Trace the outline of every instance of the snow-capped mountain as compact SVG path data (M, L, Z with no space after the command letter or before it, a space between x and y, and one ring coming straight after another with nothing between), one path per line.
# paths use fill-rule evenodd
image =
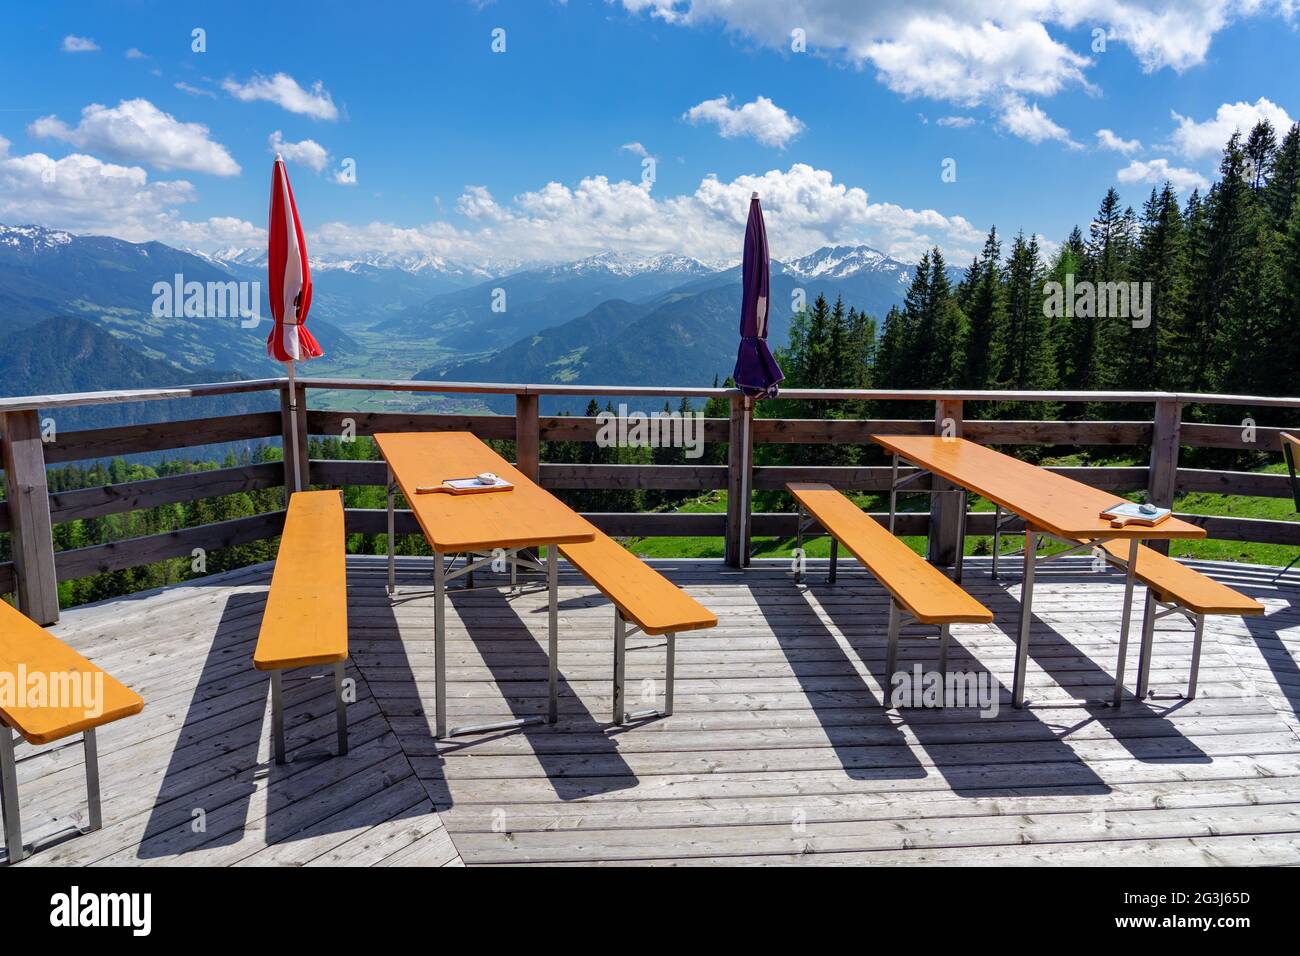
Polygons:
M792 273L805 279L845 279L866 273L894 275L904 285L911 281L915 264L904 262L866 245L823 247L808 255L782 263Z
M534 271L555 276L583 276L606 275L629 278L649 273L687 277L710 274L718 270L693 257L668 254L645 256L611 252L597 254L578 260L540 268Z
M73 235L64 231L48 229L35 225L7 226L0 223L0 245L12 251L31 253L44 249L51 249L67 245L73 241Z

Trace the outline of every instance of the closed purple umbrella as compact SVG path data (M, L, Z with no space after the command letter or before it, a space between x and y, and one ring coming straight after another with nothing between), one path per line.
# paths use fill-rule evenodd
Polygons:
M742 268L742 303L740 329L741 339L732 380L745 395L741 442L741 462L750 462L752 457L752 441L751 426L753 403L756 398L774 398L784 376L767 344L770 297L770 263L764 222L758 192L753 192L746 231ZM741 531L738 554L733 557L733 565L742 566L749 564L750 475L748 467L742 467L740 497Z
M736 384L747 396L774 398L784 375L767 345L770 281L770 263L764 221L758 193L752 195L745 239L742 272L742 303L740 329L741 340L733 377Z

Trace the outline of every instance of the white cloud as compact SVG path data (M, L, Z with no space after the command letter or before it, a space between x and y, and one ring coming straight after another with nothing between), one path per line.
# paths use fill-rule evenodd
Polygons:
M937 243L954 262L977 254L984 234L961 216L947 216L933 209L917 210L871 200L863 189L836 182L830 172L795 163L789 167L723 181L709 175L690 193L658 198L643 183L592 176L571 185L553 182L500 202L483 186L466 187L456 209L469 222L463 228L442 220L411 228L380 222L358 225L334 222L313 231L312 251L347 254L360 252L431 253L460 261L485 262L513 258L555 261L608 251L644 254L669 253L691 255L710 262L736 262L740 257L750 194L755 191L761 194L772 255L791 259L827 244L864 242L902 258L913 259Z
M1149 161L1134 160L1115 175L1120 183L1134 183L1143 182L1157 184L1163 184L1167 179L1179 192L1185 192L1193 188L1204 190L1209 188L1209 181L1198 172L1184 168L1170 166L1165 158L1157 158Z
M966 116L949 115L941 117L936 120L937 126L952 128L968 128L978 123L974 118Z
M303 89L294 78L284 73L277 73L270 77L256 75L244 84L228 79L221 86L234 97L244 102L260 100L275 103L287 111L325 120L337 120L338 111L329 92L324 89L322 81L316 81L309 90Z
M1235 20L1264 15L1294 16L1296 0L995 0L981 4L952 0L911 0L907 3L869 3L862 0L620 0L625 9L686 27L720 23L729 30L788 54L792 27L803 28L810 50L841 57L858 66L874 67L880 80L900 95L928 97L967 106L983 104L998 108L1008 95L1045 98L1067 88L1092 89L1086 73L1097 62L1090 45L1094 28L1103 30L1109 44L1126 46L1148 72L1168 67L1180 72L1204 62L1214 36Z
M148 56L137 48L131 46L125 53L125 57L128 59L144 59Z
M620 150L628 152L642 158L646 158L651 156L645 146L639 142L634 141L621 145Z
M225 147L209 138L209 129L201 124L181 122L144 99L123 100L113 109L94 103L83 109L80 123L74 129L53 115L41 118L28 126L29 135L62 140L80 149L101 152L114 159L131 162L141 162L165 171L183 169L223 176L238 175L240 168Z
M77 53L84 52L94 52L100 50L99 45L91 38L68 35L63 38L62 47L63 52Z
M213 91L197 87L183 81L179 81L174 84L174 88L193 96L202 96L215 99L218 95Z
M1100 148L1119 152L1127 155L1139 151L1142 147L1141 142L1137 139L1126 140L1117 135L1111 130L1107 128L1097 129L1095 134Z
M0 222L34 222L53 227L81 229L143 229L163 221L174 206L194 201L196 195L193 185L183 180L150 182L145 170L137 166L124 166L106 163L92 156L75 153L57 160L41 152L10 157L6 152L0 159Z
M1171 140L1180 154L1189 159L1197 159L1219 155L1233 132L1240 131L1244 138L1255 124L1262 120L1270 121L1280 137L1294 122L1282 107L1261 96L1253 105L1243 101L1219 106L1214 117L1200 122L1172 111L1172 116L1179 125Z
M1027 104L1023 98L1010 93L1003 102L999 121L1003 128L1014 135L1036 144L1049 140L1058 141L1072 148L1079 148L1079 145L1072 140L1068 131L1054 122L1037 104Z
M288 163L301 163L319 174L328 162L328 152L323 146L311 139L305 139L296 143L285 141L280 130L275 130L268 139L271 154L280 153Z
M34 223L86 233L110 235L132 241L160 240L174 245L216 248L223 245L247 245L265 242L265 230L233 217L220 217L194 222L181 218L178 207L197 201L195 186L184 180L151 181L145 168L108 163L90 155L75 153L57 160L41 152L15 156L9 154L10 144L0 136L0 223Z
M763 95L737 108L730 106L730 97L720 96L702 102L688 110L682 117L693 124L712 123L718 126L720 134L725 138L748 136L765 145L783 148L806 129L803 123Z
M863 45L860 58L874 65L888 87L907 96L917 95L969 105L985 102L1004 91L1049 96L1070 85L1086 85L1083 70L1092 61L1052 39L1040 22L1026 22L1004 27L987 20L965 24L947 16L907 19L890 35L874 38Z

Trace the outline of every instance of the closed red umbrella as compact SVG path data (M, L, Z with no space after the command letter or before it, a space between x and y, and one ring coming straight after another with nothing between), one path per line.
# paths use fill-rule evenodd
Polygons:
M286 464L292 456L294 491L301 490L300 465L298 458L297 411L295 380L295 362L320 357L324 352L305 326L311 302L312 288L307 252L301 224L283 158L277 153L273 168L268 231L268 296L274 323L267 343L268 354L287 365L289 384L292 454L286 449Z

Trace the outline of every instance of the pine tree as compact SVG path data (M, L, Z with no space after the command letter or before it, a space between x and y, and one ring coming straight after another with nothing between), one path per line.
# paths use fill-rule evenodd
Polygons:
M1268 120L1260 120L1252 129L1243 150L1246 158L1246 177L1249 184L1255 192L1260 192L1269 181L1276 148L1276 138L1274 129Z
M979 389L991 387L994 375L995 361L994 351L995 343L1004 338L1005 313L1003 289L1000 280L1001 248L996 229L992 228L986 238L982 253L968 269L959 294L959 302L967 318L968 330L961 381L965 387Z
M1240 144L1240 134L1234 133L1226 146L1220 168L1221 178L1211 189L1206 201L1204 229L1195 257L1189 327L1190 339L1188 386L1193 391L1211 391L1215 386L1219 372L1225 364L1223 330L1227 312L1250 241L1250 208L1255 199L1245 178L1246 159Z
M1285 233L1300 189L1300 122L1290 128L1274 156L1271 177L1265 190L1265 201L1269 208L1274 227Z
M1128 365L1123 387L1130 389L1157 388L1174 389L1178 370L1172 365L1176 350L1172 345L1182 324L1187 297L1186 273L1187 265L1184 224L1173 185L1167 180L1159 192L1154 189L1144 206L1136 271L1139 281L1150 283L1150 324L1146 329L1134 330L1136 340L1127 353Z

